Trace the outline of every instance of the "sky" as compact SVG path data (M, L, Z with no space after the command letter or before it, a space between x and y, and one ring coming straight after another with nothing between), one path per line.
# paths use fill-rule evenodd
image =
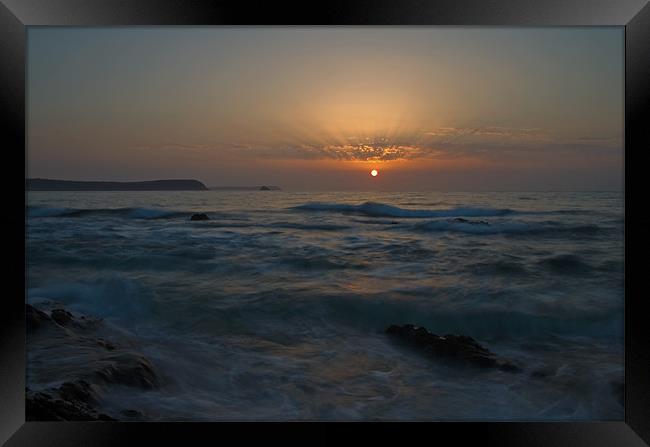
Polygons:
M210 186L276 185L289 190L502 191L623 190L624 28L620 27L481 28L467 27L137 27L97 28L28 27L27 102L27 176L76 180L145 180L192 177Z

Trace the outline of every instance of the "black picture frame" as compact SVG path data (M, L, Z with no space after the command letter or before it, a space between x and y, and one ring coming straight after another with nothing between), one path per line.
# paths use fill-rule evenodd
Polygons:
M648 224L650 219L646 218L643 170L647 166L650 128L644 119L650 103L650 7L645 0L461 0L431 1L415 0L333 1L298 4L272 2L185 0L0 0L0 96L4 149L3 191L6 199L3 219L6 253L5 286L0 312L0 440L8 446L31 445L108 445L146 443L215 443L235 434L237 442L262 434L280 440L324 441L345 432L363 431L366 436L403 441L419 434L425 442L441 442L445 437L460 445L471 439L483 445L518 446L640 446L650 444L650 343L644 303L643 278L648 246ZM25 195L18 189L24 184L26 135L25 124L26 29L30 26L127 26L132 25L463 25L486 26L625 26L625 352L625 420L618 422L547 422L367 423L354 424L324 423L256 423L255 429L241 423L31 422L25 422Z

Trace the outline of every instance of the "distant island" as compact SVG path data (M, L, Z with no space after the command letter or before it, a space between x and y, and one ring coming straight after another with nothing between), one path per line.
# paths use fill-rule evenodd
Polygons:
M255 190L264 191L278 191L282 189L278 186L266 185L260 186L215 186L208 188L211 190L239 191L257 191Z
M32 191L204 191L209 189L203 183L197 180L188 179L172 180L162 180L135 182L90 181L77 181L46 179L26 179L26 189Z

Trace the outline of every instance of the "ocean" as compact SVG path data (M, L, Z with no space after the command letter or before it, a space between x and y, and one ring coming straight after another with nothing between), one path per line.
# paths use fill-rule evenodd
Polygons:
M117 419L167 420L623 420L622 397L624 366L624 201L622 192L395 193L371 192L199 191L195 192L27 192L27 302L42 309L62 307L78 318L101 320L101 339L118 348L103 352L87 345L88 336L69 329L57 339L28 339L27 384L30 390L45 390L82 376L98 366L119 365L121 348L148 359L157 379L152 387L134 386L126 381L96 382L96 408ZM476 370L437 360L396 343L384 334L388 325L411 323L437 334L467 334L499 356L521 365L523 372L516 374L495 369ZM191 214L207 213L208 221L190 221Z

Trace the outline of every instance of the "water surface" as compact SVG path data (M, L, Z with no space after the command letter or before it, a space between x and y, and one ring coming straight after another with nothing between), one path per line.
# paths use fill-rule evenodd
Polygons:
M116 386L103 396L102 409L108 413L135 407L149 419L172 420L340 420L357 419L412 420L621 420L624 410L612 388L623 379L623 193L327 193L210 191L204 192L32 192L28 193L27 246L28 302L57 301L73 311L102 318L150 359L163 380L158 390L138 390ZM494 371L468 371L434 361L391 342L383 332L389 324L419 324L438 334L454 333L472 336L495 352L526 366L523 374ZM60 378L28 354L28 386L38 389L62 382ZM210 221L189 221L192 212L207 212ZM532 375L544 370L543 378Z

